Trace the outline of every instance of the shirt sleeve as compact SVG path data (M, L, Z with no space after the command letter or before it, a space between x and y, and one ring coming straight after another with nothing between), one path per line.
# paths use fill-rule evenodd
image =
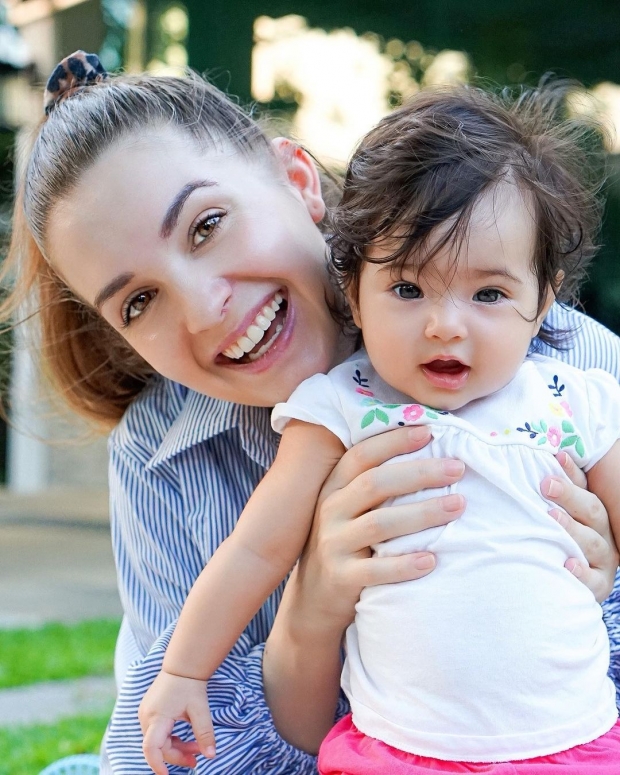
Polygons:
M599 369L592 369L585 372L587 393L587 404L589 412L589 431L590 439L586 441L586 448L588 452L588 458L583 469L588 472L611 448L620 438L620 386L616 379L606 372Z
M293 393L287 402L276 404L272 414L272 426L275 431L281 434L289 420L296 419L312 424L324 426L341 440L345 448L349 449L352 445L350 429L345 419L340 399L332 381L328 375L316 374L303 382Z
M132 453L110 443L110 471L112 530L123 607L141 656L129 666L122 682L104 743L107 772L117 775L152 774L142 754L142 736L138 716L140 702L161 668L165 651L186 595L203 565L203 558L183 520L184 504L173 483L149 470L138 450ZM285 775L309 775L316 772L314 757L289 745L278 735L263 693L262 674L263 644L255 645L245 632L208 684L209 699L212 711L218 751L216 759L210 762L200 758L196 772L208 775L246 775L251 772L267 772ZM179 722L174 733L183 739L192 739L191 726ZM169 767L171 775L191 772L187 768ZM340 705L339 716L346 709Z

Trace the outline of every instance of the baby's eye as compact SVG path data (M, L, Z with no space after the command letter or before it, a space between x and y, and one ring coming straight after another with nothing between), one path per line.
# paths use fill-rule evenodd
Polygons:
M407 300L418 299L422 297L422 293L420 288L417 285L409 283L400 283L394 287L393 290L401 299Z
M134 296L127 300L122 310L122 320L125 327L130 325L132 321L142 315L156 295L156 291L141 291Z
M221 211L207 213L207 216L201 216L192 226L190 230L190 237L192 249L196 249L204 242L211 237L213 233L217 230L224 215Z
M495 303L506 296L499 290L494 288L486 288L488 289L483 289L475 293L472 300L484 303Z

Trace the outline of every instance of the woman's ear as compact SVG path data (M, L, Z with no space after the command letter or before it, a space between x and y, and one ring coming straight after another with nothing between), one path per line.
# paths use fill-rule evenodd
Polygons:
M313 221L318 224L325 215L326 208L322 197L320 177L315 162L307 152L289 139L279 137L272 140L274 151L282 164L290 184L299 192Z

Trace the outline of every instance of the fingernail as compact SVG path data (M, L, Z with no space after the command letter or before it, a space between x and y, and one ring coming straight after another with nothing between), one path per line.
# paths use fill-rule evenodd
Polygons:
M411 428L409 432L409 437L412 441L417 442L424 440L430 437L430 429L426 426L416 426Z
M562 491L562 486L559 480L551 478L546 482L546 490L545 495L552 498L561 496Z
M566 527L567 521L566 523L565 513L558 509L554 509L548 512L551 517L558 522L561 526Z
M458 460L445 460L442 464L442 469L444 473L449 476L462 476L465 470L465 466L463 462Z
M208 758L214 758L216 754L216 751L214 746L208 746L205 752L205 756Z
M464 504L464 500L463 496L459 495L449 495L441 499L441 503L444 511L449 512L455 512L459 511L463 508Z
M427 570L433 568L435 565L435 559L434 555L430 554L424 554L426 555L417 556L414 561L414 567L419 570Z
M560 452L556 455L556 459L562 467L563 468L567 465L568 461L568 454L564 451Z
M583 570L582 566L574 559L570 559L566 562L565 566L574 576L578 578L582 576Z

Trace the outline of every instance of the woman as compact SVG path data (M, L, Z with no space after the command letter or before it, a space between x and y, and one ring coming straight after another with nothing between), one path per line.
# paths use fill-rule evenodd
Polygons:
M228 533L275 452L275 438L269 427L269 407L288 396L301 380L342 360L355 346L330 314L337 300L325 270L323 237L317 227L325 213L319 177L310 156L287 140L269 141L258 127L222 94L199 79L106 76L93 56L80 54L62 61L48 85L48 117L35 138L17 205L12 259L19 266L17 287L5 309L9 310L34 289L39 297L43 353L51 376L71 405L89 418L117 425L110 439L112 533L125 618L118 652L119 678L126 675L107 737L107 751L113 773L149 772L142 754L137 709L142 696L159 671L164 650L180 608L196 576ZM256 616L208 687L218 743L218 759L198 764L199 773L311 773L315 758L304 750L303 722L313 714L313 693L330 686L336 711L341 638L363 586L416 578L433 570L434 558L427 553L381 560L370 557L369 545L458 518L465 505L459 498L434 498L408 508L380 509L385 498L455 482L464 471L461 462L438 460L376 468L383 461L426 444L429 433L404 429L372 439L346 453L323 489L309 543L284 592L278 590ZM588 569L569 559L566 571L579 574L600 600L608 595L617 560L603 508L588 492L555 477L542 483L543 494L560 507L550 512L577 538L590 562ZM604 353L610 353L609 368L619 369L619 341L592 321L573 312L556 310L554 314L580 326L573 350L561 355L584 366L603 365ZM171 752L178 773L193 765L196 744L178 741ZM579 479L566 460L568 477Z

